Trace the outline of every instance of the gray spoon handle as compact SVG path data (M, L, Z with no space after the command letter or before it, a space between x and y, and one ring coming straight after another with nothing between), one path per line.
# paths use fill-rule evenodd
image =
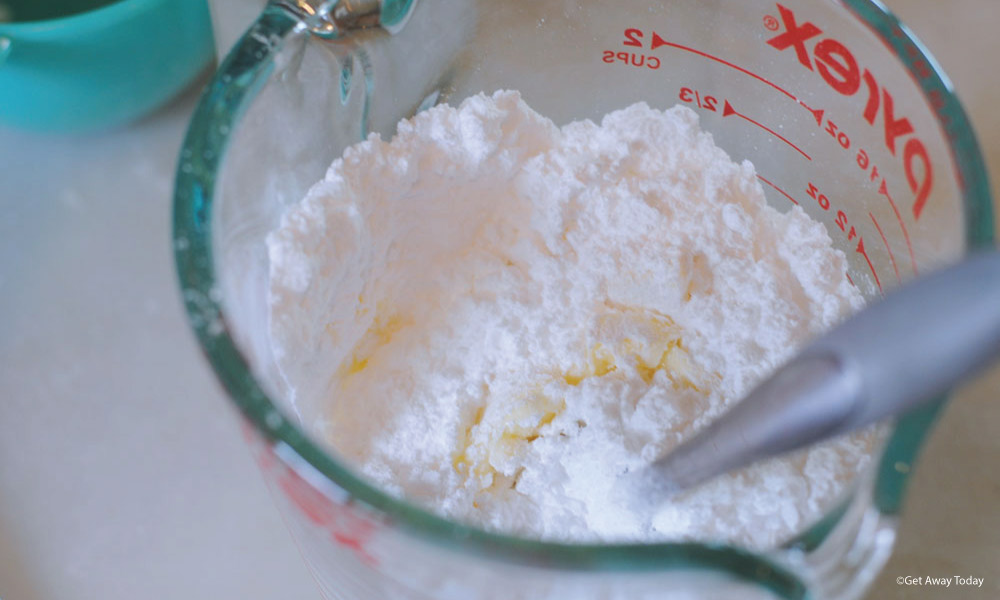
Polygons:
M854 315L810 345L715 422L651 465L651 474L664 490L683 489L730 470L866 426L889 416L904 413L940 395L1000 355L1000 252L977 254L959 264L917 279Z

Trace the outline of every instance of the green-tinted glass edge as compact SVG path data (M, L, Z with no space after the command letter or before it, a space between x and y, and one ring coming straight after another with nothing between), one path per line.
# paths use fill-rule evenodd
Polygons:
M909 29L882 4L874 0L840 0L893 49L924 93L951 145L953 163L959 174L965 210L966 241L970 252L993 245L994 228L992 202L988 178L978 142L963 107L933 56ZM943 397L931 404L898 419L878 466L874 495L875 506L883 514L894 515L899 513L912 468L923 444L947 399Z

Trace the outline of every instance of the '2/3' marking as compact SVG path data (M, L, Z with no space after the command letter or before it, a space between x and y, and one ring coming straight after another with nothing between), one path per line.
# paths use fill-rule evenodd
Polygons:
M854 96L862 87L868 92L862 117L874 127L877 116L882 113L886 146L892 155L896 155L897 140L902 140L902 160L909 188L917 195L912 208L914 220L918 219L933 186L933 173L929 157L921 139L914 134L912 123L905 117L897 117L892 95L878 83L868 69L863 69L848 48L834 39L820 39L810 56L810 46L803 43L822 34L822 30L809 22L799 24L792 11L777 3L782 20L770 15L764 15L765 30L778 33L765 42L779 51L794 49L795 56L804 67L817 71L833 89L845 95ZM634 52L630 48L645 48L648 33L648 51L654 51L662 47L688 52L733 69L758 80L789 98L810 112L818 125L844 150L852 150L855 145L849 134L827 118L824 128L824 109L813 108L790 91L762 76L726 59L689 46L665 39L656 32L632 28L624 30L621 44L628 49L623 52L604 50L603 62L634 68L642 66L659 70L661 63L657 57ZM910 236L902 215L883 178L878 192L889 201L902 232L914 274L918 270ZM731 108L726 102L723 116L734 114L781 137L776 131ZM868 152L862 148L857 148L857 163L864 171L869 165ZM871 165L871 181L877 181L879 174L876 167ZM781 138L808 157L802 150L786 139ZM703 102L698 105L707 110Z
M804 151L796 144L775 130L752 118L736 110L728 99L724 99L721 113L724 118L734 115L763 130L780 140L796 151L808 160L812 160L811 156ZM717 112L718 101L714 96L701 94L697 89L682 87L677 98L686 103L694 103L700 108L713 112Z
M716 112L716 108L718 101L714 96L708 95L702 97L699 91L685 87L680 90L678 98L682 101L688 103L695 102L698 107L709 111Z

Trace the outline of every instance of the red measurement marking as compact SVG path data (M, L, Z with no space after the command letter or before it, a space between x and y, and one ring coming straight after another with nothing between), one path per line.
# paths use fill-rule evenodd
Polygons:
M369 565L374 565L378 563L377 559L367 551L367 544L375 530L374 524L353 513L350 507L334 503L304 480L297 473L287 468L279 477L277 482L279 487L285 494L312 523L326 530L335 542L353 551L356 556Z
M789 140L778 133L755 120L735 110L727 99L725 100L723 113L723 117L735 114L741 118L767 131L787 144L797 151L808 160L812 160L810 156Z
M852 279L849 274L845 273L847 279L852 286L854 286L855 285Z
M354 551L359 558L370 565L376 565L378 561L367 551L366 544L371 534L374 530L374 525L367 522L355 522L356 531L346 533L339 531L334 531L330 534L336 542Z
M890 246L884 233L883 230L871 212L869 214L872 221L881 237L888 252L891 263L893 267L897 282L901 281L899 272L895 258Z
M821 126L823 121L824 109L813 109L803 104L803 106L813 114L814 118L819 126Z
M770 181L759 175L756 177L786 197L790 201L794 204L798 206L798 202L791 196L783 190L774 184Z
M778 91L810 111L816 119L819 125L822 121L822 116L824 111L821 109L814 109L809 106L790 92L767 79L753 72L721 58L693 48L664 40L656 31L652 32L651 49L656 49L662 46L667 46L692 53L714 61L734 69L752 77L762 82Z
M863 239L859 239L856 251L861 254L865 259L873 275L878 288L881 294L882 292L882 287L878 276L873 264L864 248Z
M914 275L918 275L916 262L909 235L900 213L893 199L888 192L886 180L883 177L879 190L879 194L884 195L888 200L903 233L906 244L913 269Z
M641 38L644 36L641 30L633 28L625 29L624 35L627 40L622 44L628 46L642 47Z

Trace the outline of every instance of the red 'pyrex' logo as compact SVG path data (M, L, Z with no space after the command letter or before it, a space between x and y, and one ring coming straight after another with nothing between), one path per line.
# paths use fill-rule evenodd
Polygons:
M823 31L811 22L798 23L793 11L776 2L784 30L765 42L779 51L792 50L801 66L818 73L831 88L842 95L851 96L863 90L866 100L862 115L870 125L875 126L877 117L881 114L885 145L892 156L897 156L897 149L902 148L901 158L909 188L914 195L912 212L915 219L919 219L932 187L933 173L931 162L925 145L915 132L910 120L904 116L897 117L894 100L889 90L882 86L868 68L862 68L853 53L841 42L831 37L822 37Z

